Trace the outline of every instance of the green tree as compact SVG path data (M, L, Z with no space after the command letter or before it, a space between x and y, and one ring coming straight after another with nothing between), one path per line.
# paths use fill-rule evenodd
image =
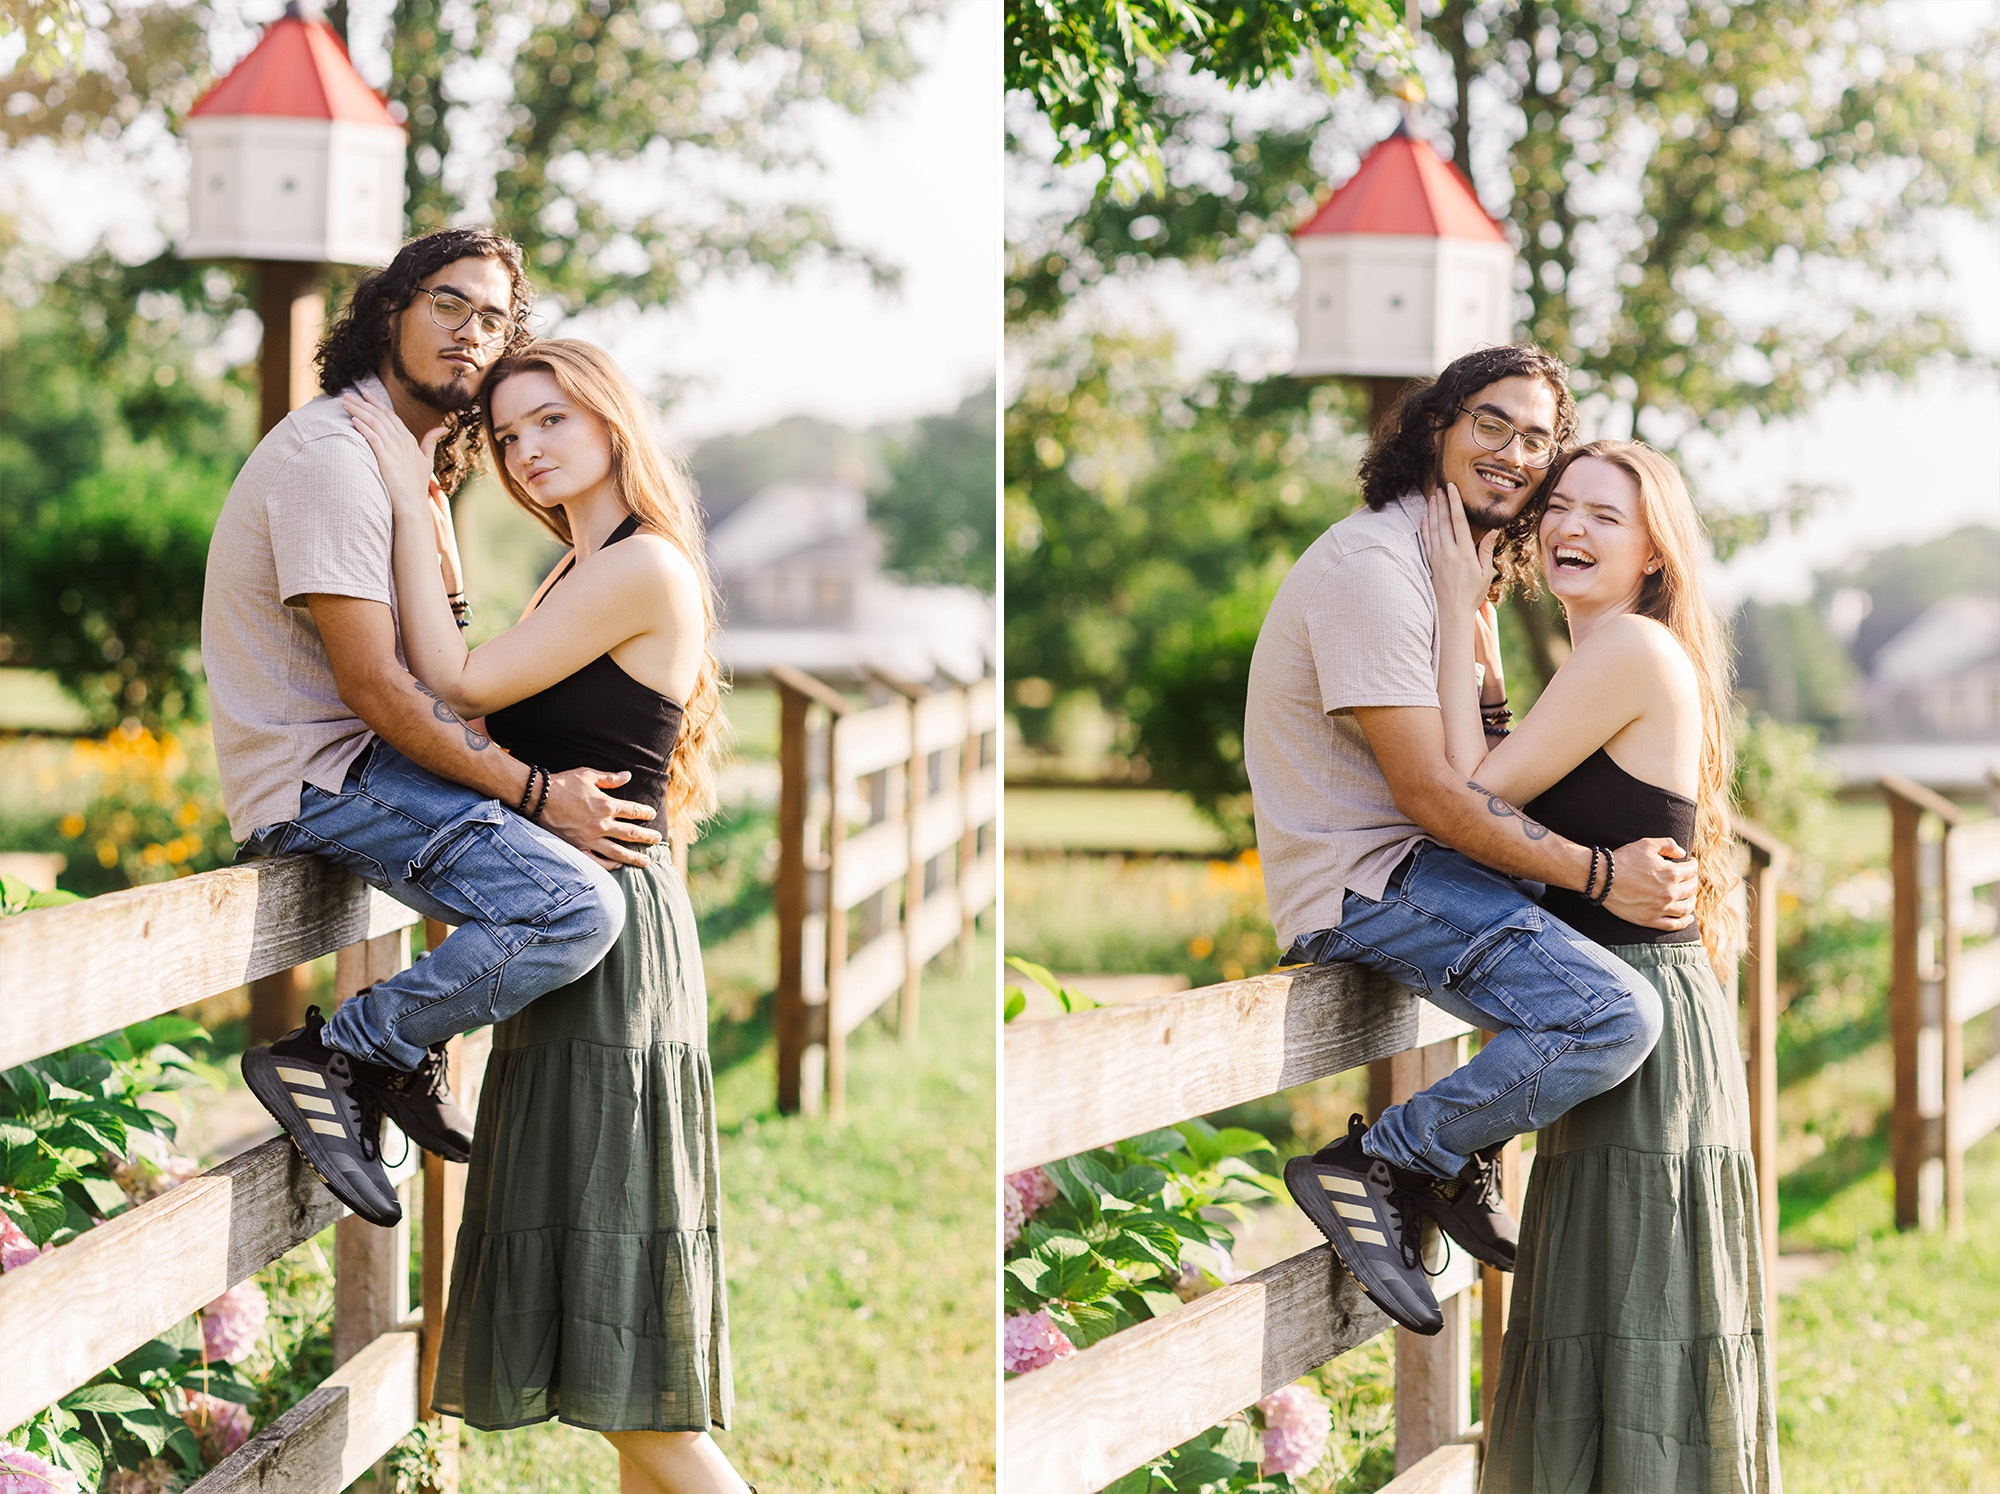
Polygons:
M1061 164L1097 159L1105 168L1097 189L1127 198L1145 185L1157 190L1164 184L1161 143L1176 123L1156 84L1177 66L1235 87L1257 87L1273 77L1290 77L1303 61L1329 90L1340 85L1364 39L1402 58L1407 44L1396 6L1384 0L1291 0L1287 3L1246 4L1231 0L1008 0L1006 12L1006 87L1026 94L1055 131Z
M868 496L870 518L887 538L886 567L918 585L970 585L990 594L995 589L995 388L990 382L948 414L923 417L907 440L892 444L887 453L888 482Z

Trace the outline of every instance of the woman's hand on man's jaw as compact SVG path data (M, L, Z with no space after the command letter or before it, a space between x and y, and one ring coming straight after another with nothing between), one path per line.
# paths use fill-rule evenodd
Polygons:
M374 453L397 519L434 521L433 498L436 445L445 433L445 426L434 427L419 442L390 407L363 393L351 390L343 395L343 405L354 425Z

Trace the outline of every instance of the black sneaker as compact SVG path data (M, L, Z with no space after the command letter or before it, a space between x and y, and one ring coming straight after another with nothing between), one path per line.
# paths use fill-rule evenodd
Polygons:
M1475 1153L1457 1178L1440 1178L1410 1169L1392 1168L1401 1186L1450 1238L1478 1260L1505 1272L1515 1269L1519 1225L1501 1197L1499 1161L1504 1142Z
M1359 1142L1368 1128L1361 1115L1354 1114L1348 1135L1308 1157L1295 1157L1285 1165L1284 1178L1292 1197L1328 1240L1340 1260L1376 1305L1403 1327L1426 1335L1439 1333L1445 1321L1430 1287L1421 1252L1422 1210L1402 1186L1391 1164L1363 1153Z
M402 1207L380 1161L380 1083L395 1072L327 1047L321 1039L325 1023L317 1006L309 1007L306 1024L267 1046L246 1051L240 1067L251 1090L287 1133L306 1162L338 1200L366 1221L386 1227L401 1221Z
M455 1163L468 1163L473 1130L473 1119L457 1104L448 1087L445 1047L441 1044L430 1048L416 1071L395 1074L381 1086L379 1098L383 1112L417 1146Z

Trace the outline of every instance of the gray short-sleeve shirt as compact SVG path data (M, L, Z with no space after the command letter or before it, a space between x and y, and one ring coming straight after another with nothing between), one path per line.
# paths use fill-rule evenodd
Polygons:
M350 763L374 735L341 700L319 633L304 602L312 594L340 595L387 603L395 620L391 504L374 455L334 396L324 396L293 412L261 441L237 476L217 520L208 553L202 617L202 645L219 773L232 834L240 843L257 829L296 818L304 782L338 793ZM386 399L378 379L366 378L360 386Z
M1340 923L1342 897L1350 890L1378 899L1396 865L1424 833L1400 812L1353 712L1358 706L1437 706L1437 608L1419 533L1425 500L1413 494L1374 512L1363 508L1332 526L1302 555L1280 587L1260 631L1249 675L1244 741L1266 894L1281 943Z

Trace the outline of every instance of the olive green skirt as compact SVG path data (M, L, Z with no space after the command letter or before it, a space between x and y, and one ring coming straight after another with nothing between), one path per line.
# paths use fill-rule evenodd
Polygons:
M1541 1133L1523 1211L1515 1284L1480 1485L1482 1494L1776 1494L1781 1489L1756 1182L1751 1152L1748 1099L1734 1013L1697 944L1621 946L1610 950L1646 975L1663 999L1661 1040L1642 1067L1619 1086L1573 1108Z
M433 1403L481 1430L499 1430L554 1419L597 1431L700 1431L729 1425L731 1390L715 1123L702 966L692 909L669 860L657 851L647 867L617 870L628 908L623 935L597 968L498 1024L480 1098Z

